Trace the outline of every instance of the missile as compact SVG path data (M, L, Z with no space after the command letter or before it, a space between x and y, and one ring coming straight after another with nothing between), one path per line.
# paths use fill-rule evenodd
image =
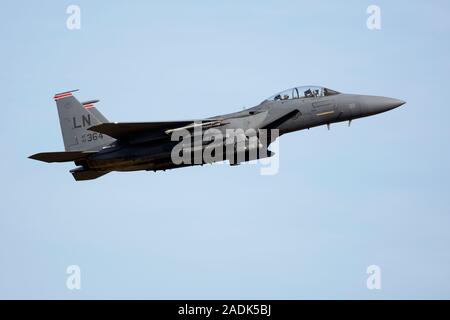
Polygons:
M224 125L225 123L221 122L223 121L217 120L219 121L212 121L200 123L196 122L193 123L182 127L171 129L165 131L166 134L170 134L179 131L193 129L200 127L203 129L204 128L210 128Z

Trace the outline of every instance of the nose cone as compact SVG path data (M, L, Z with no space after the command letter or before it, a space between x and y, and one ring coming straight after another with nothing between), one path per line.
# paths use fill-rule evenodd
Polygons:
M372 96L362 96L360 101L361 105L361 111L366 115L371 115L380 113L388 111L398 107L406 103L404 101L393 98L386 97Z

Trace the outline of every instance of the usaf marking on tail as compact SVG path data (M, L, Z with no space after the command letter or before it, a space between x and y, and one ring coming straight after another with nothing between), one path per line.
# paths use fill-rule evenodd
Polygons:
M92 125L91 116L90 114L86 115L82 115L81 118L82 122L80 125L77 119L77 117L73 117L73 129L88 127L89 127Z
M205 161L190 163L174 163L171 152L179 142L172 140L172 136L181 132L194 133L199 131L218 130L226 138L228 130L254 130L257 141L256 148L258 152L250 154L249 149L254 148L246 144L244 162L266 157L270 157L274 154L267 150L270 144L279 135L323 125L345 121L350 123L354 119L370 116L390 110L402 105L406 102L396 99L384 97L341 93L324 87L314 86L304 86L289 89L271 96L254 107L241 111L209 118L177 121L153 122L111 123L94 107L98 100L93 100L81 103L72 95L76 90L56 94L54 98L56 102L65 149L63 152L49 152L34 154L29 158L50 163L57 162L74 162L78 167L70 171L77 181L95 179L113 171L164 170L211 162ZM269 135L268 139L262 139L263 132L277 130L277 135ZM230 164L240 164L233 161L235 155L227 153L223 160L230 160ZM203 141L200 146L203 151L211 141ZM229 142L219 141L224 147Z

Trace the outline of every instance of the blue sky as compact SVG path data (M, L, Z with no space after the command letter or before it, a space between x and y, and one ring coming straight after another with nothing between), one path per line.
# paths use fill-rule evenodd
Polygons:
M95 298L182 299L336 299L450 298L450 172L448 91L450 80L450 22L448 1L313 1L183 1L175 2L121 1L4 1L0 12L2 117L0 121L3 149L0 172L2 201L0 213L0 298L65 299ZM79 87L79 100L100 99L99 109L112 121L155 121L212 116L253 106L277 91L304 84L322 85L344 92L389 96L408 101L405 106L374 117L354 121L349 129L345 123L293 133L280 138L280 173L261 177L258 166L206 166L154 173L113 173L91 182L75 183L68 172L73 164L50 165L26 159L35 152L64 150L52 94ZM382 29L374 32L366 28L366 9L371 3L381 7ZM373 264L381 266L382 290L366 289L366 267ZM81 30L66 29L66 7L72 3L81 6ZM68 265L80 265L82 289L71 291L65 287Z

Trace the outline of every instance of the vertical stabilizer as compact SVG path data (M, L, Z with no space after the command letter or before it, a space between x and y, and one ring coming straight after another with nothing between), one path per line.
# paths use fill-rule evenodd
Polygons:
M89 127L100 124L103 122L95 116L95 112L91 112L76 99L71 93L78 90L76 90L72 91L56 94L54 98L57 106L62 134L66 151L95 151L113 143L116 140L104 134L93 132L88 130ZM98 117L107 121L105 117L98 112Z

